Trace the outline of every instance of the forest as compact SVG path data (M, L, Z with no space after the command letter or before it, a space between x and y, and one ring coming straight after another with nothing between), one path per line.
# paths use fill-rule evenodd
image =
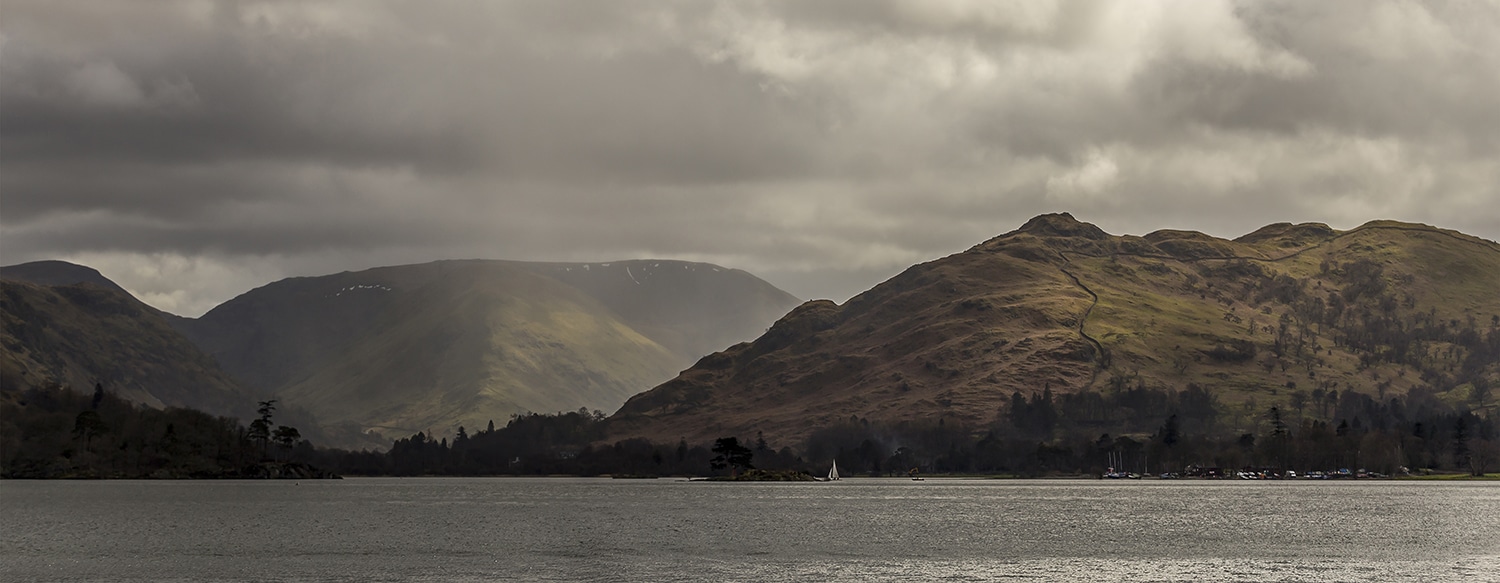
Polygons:
M336 475L306 464L316 450L295 427L274 424L275 401L262 401L248 427L235 418L217 417L197 410L181 408L156 409L123 400L98 383L91 394L80 393L54 384L22 391L0 391L0 478L324 478Z
M1101 474L1114 462L1117 470L1143 474L1184 473L1189 466L1302 472L1364 469L1386 475L1431 471L1482 474L1500 468L1500 443L1494 422L1463 407L1451 407L1425 389L1381 400L1362 392L1317 390L1297 408L1221 404L1209 389L1194 385L1175 391L1138 385L1056 396L1049 389L1028 397L1016 392L990 425L975 428L943 420L887 426L855 417L814 431L803 443L769 443L761 436L728 436L753 453L745 467L823 473L835 459L846 475L984 474L1026 477ZM312 477L327 472L350 475L724 475L709 444L657 443L634 439L605 443L609 420L599 411L514 415L501 428L491 424L472 433L461 427L451 440L417 433L380 452L317 448L291 428L273 424L274 402L264 402L251 424L186 409L157 410L120 400L99 387L92 396L58 388L5 393L0 434L0 475L11 478L54 477Z
M1248 416L1218 404L1209 391L1195 385L1179 392L1139 387L1119 391L1053 395L1049 390L1028 398L1017 393L995 423L985 427L967 427L942 421L885 427L856 418L815 431L803 444L771 444L759 436L730 436L754 452L750 467L822 473L834 459L847 475L968 474L1028 476L1103 474L1112 459L1122 464L1117 470L1146 474L1183 473L1189 466L1260 470L1329 471L1363 469L1386 475L1426 471L1484 473L1500 466L1494 423L1467 410L1454 410L1421 393L1379 401L1361 393L1334 393L1309 410L1283 411L1275 406ZM489 427L471 434L464 429L451 441L420 434L397 441L385 456L361 456L354 464L329 451L321 462L350 474L433 475L703 475L728 471L710 468L714 452L703 445L650 443L640 439L601 444L608 421L598 414L582 411L550 415L517 415L501 428Z

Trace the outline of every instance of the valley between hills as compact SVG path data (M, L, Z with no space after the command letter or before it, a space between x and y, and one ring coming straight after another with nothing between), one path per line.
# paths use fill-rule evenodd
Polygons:
M802 303L749 274L705 264L659 261L570 264L454 261L285 280L250 291L193 320L158 313L75 267L4 267L4 296L6 389L102 382L124 398L150 406L224 407L273 397L335 445L397 440L384 457L321 461L369 473L690 473L730 437L755 446L758 465L808 469L834 458L852 471L1094 471L1103 459L1289 467L1343 465L1467 469L1500 463L1491 390L1500 382L1500 244L1421 224L1378 221L1342 232L1321 224L1273 224L1233 240L1169 229L1142 236L1114 236L1064 213L1044 215L961 253L919 264L840 305L823 299ZM143 361L142 350L193 365L176 375L118 363Z
M259 400L277 399L283 414L323 429L315 435L345 447L385 447L395 438L418 432L453 434L461 425L474 429L522 413L617 409L629 396L672 377L702 354L756 336L798 300L746 272L700 263L652 260L577 264L471 260L439 262L282 280L247 292L194 319L162 313L144 305L91 268L56 262L2 268L5 359L0 364L7 389L56 383L90 392L97 381L128 399L148 405L190 407L247 418Z

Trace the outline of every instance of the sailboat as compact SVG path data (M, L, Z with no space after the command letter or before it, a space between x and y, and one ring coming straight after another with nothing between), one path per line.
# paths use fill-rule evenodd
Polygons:
M836 459L834 461L826 479L826 481L836 481L840 480L840 476L837 467Z

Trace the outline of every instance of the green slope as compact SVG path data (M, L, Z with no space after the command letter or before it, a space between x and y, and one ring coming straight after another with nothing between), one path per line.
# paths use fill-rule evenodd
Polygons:
M364 431L399 437L423 430L445 436L463 425L471 430L518 413L616 409L626 398L671 377L701 355L753 336L797 301L749 274L702 264L663 261L563 264L468 260L379 268L359 272L283 280L247 293L179 326L227 369L257 390L313 412L325 422L351 424Z
M664 348L630 329L592 299L556 282L518 269L454 271L400 293L401 300L372 317L366 330L331 358L317 364L306 379L294 381L276 391L290 402L308 408L329 422L352 421L367 429L400 436L425 431L445 434L462 425L474 430L493 420L503 423L512 413L526 411L549 412L587 407L616 407L640 388L675 372L676 359Z

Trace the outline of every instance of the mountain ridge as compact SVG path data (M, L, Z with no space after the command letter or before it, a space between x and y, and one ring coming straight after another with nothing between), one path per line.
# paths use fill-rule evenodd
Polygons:
M0 281L0 318L5 322L0 337L5 353L0 361L1 383L7 391L55 384L86 392L98 384L128 400L156 407L190 407L221 415L242 416L253 410L254 400L210 358L170 327L160 313L119 288L87 281L80 283L40 284L8 278Z
M102 275L99 271L93 268L59 260L44 260L0 267L0 279L22 281L45 286L69 285L87 283L126 293L130 293L115 282Z
M278 394L332 422L357 424L362 430L399 435L479 426L517 413L616 408L631 395L674 375L699 355L750 337L797 300L746 272L703 263L662 260L634 260L586 263L543 263L472 259L450 260L279 280L239 295L193 320L176 320L178 327L230 371L263 394Z
M808 303L793 311L759 340L710 356L677 378L632 399L612 420L615 436L669 441L762 433L793 444L832 420L854 418L893 423L945 418L977 427L991 422L1012 392L1035 393L1045 388L1073 392L1146 384L1160 386L1215 385L1228 401L1287 400L1276 391L1307 392L1296 384L1324 389L1453 391L1464 384L1439 379L1459 363L1449 356L1440 364L1383 361L1378 348L1355 347L1370 330L1345 314L1324 318L1325 303L1365 311L1381 311L1404 326L1436 330L1437 323L1500 313L1494 290L1500 277L1500 244L1420 224L1376 221L1342 232L1317 223L1269 225L1232 241L1190 231L1162 230L1143 236L1114 236L1063 213L1035 217L1018 229L984 241L966 251L915 266L843 304ZM1495 363L1480 363L1483 371L1461 373L1495 378ZM1257 352L1237 362L1234 346Z

